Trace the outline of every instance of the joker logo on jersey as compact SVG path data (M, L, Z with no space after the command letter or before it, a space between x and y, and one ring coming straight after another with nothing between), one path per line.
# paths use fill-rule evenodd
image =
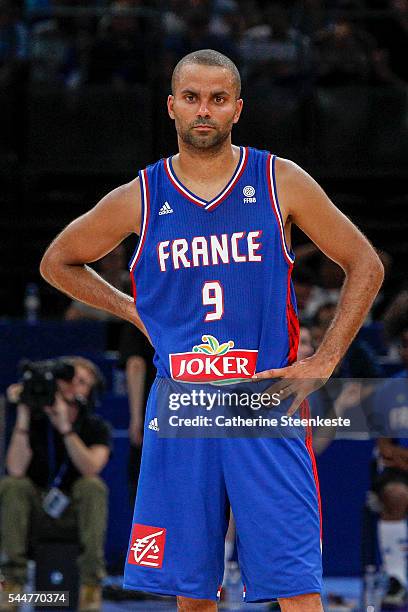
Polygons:
M213 382L218 381L235 382L252 378L255 372L258 350L233 349L235 343L231 340L220 344L214 336L208 335L202 335L202 344L194 346L192 352L169 354L171 377L176 380L187 382Z

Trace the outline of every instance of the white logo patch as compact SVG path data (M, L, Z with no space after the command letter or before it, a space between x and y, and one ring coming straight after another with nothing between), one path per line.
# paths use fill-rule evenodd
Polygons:
M256 201L255 193L255 189L252 185L248 185L243 188L243 196L244 194L243 202L246 203L255 203Z
M154 417L149 423L148 428L154 431L159 431L159 428L158 421L157 417Z
M172 213L174 212L173 210L167 201L166 201L159 211L159 215L163 215Z

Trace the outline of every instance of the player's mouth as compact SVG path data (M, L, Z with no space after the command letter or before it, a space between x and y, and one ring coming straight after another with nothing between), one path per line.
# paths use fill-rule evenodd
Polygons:
M213 126L205 125L197 125L192 128L201 131L206 131L210 130L215 129Z

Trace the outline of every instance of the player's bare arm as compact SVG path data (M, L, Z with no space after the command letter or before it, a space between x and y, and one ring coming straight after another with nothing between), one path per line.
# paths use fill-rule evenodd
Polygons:
M276 171L278 196L287 234L291 224L296 224L317 246L327 256L341 266L345 273L345 278L340 299L334 319L326 333L319 348L313 356L285 368L268 370L257 374L255 379L268 378L283 378L278 384L282 399L294 394L295 398L289 410L290 415L295 412L305 397L318 386L318 380L322 384L329 378L347 350L364 321L382 283L384 274L382 263L370 243L352 222L333 204L320 186L307 173L294 163L283 159L278 159Z
M98 260L111 251L130 234L139 232L141 216L141 194L138 178L115 189L108 194L92 209L69 224L53 241L43 256L40 267L41 274L49 283L66 294L89 305L103 310L134 324L147 335L146 330L135 308L133 298L112 286L87 265Z

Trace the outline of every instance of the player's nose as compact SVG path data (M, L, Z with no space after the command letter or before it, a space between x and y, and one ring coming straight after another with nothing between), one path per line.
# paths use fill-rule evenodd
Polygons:
M208 104L206 100L202 100L200 104L199 108L197 111L197 116L200 117L209 117L210 115L210 111L208 107Z

